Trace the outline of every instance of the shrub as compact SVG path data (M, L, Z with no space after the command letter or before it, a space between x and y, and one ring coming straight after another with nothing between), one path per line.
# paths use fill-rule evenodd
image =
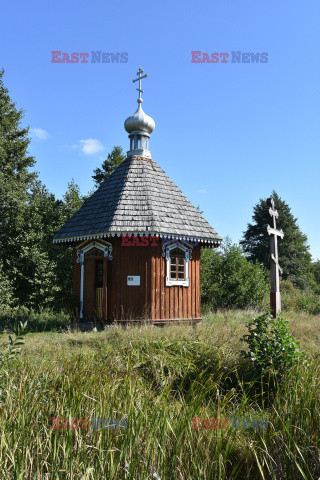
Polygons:
M298 311L304 311L310 314L316 315L320 313L320 296L315 294L312 290L302 291L294 286L289 280L282 280L280 284L280 289L282 293L281 300L283 310Z
M5 366L5 363L9 361L17 358L20 354L21 348L24 344L24 338L27 331L27 322L24 323L20 322L15 325L13 330L15 335L14 339L10 334L8 344L5 351L0 353L0 367L2 362Z
M279 312L276 319L272 318L270 312L253 319L247 326L250 333L243 336L242 341L247 343L249 350L248 352L242 351L241 354L256 364L258 370L262 372L274 371L280 375L284 374L289 369L290 369L299 356L299 344L290 333L288 321Z
M298 302L298 305L300 309L314 315L320 314L320 297L316 295L310 294L305 294L300 297L300 298Z
M13 332L18 322L28 322L28 328L30 332L51 331L65 329L70 322L70 315L63 311L59 312L55 312L49 309L44 309L37 311L28 308L24 306L9 308L8 307L4 308L0 306L0 330L7 329Z
M233 308L262 307L266 302L269 281L266 270L257 264L249 263L241 247L232 243L228 237L220 250L203 250L201 260L201 292L203 305L215 310L219 308Z

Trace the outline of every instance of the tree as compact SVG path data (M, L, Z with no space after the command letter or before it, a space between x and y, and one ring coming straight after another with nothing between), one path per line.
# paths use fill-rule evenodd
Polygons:
M314 288L315 293L320 294L320 260L316 260L318 261L312 262L312 271L314 283L313 290Z
M267 274L264 268L257 263L253 264L248 261L242 249L239 245L233 244L228 237L219 250L215 250L206 249L202 251L201 258L201 297L204 305L214 309L221 308L233 308L260 307L264 300L268 291L268 283Z
M1 261L0 263L0 307L6 306L10 306L12 302L13 293L12 291L12 287L10 283L3 270L3 267Z
M102 164L101 168L96 168L92 177L94 179L96 187L99 187L113 172L122 162L125 158L122 147L118 146L115 146L112 151L112 152L108 154L107 158Z
M67 305L67 300L72 294L72 269L73 259L71 247L63 248L53 244L52 237L82 204L82 199L78 185L72 180L68 185L68 189L62 200L57 200L40 181L35 181L30 191L23 226L22 233L14 239L18 254L14 262L15 271L14 288L14 294L21 304L34 308L45 307L54 307L60 310Z
M66 305L66 299L70 296L72 288L72 255L71 248L60 248L52 243L53 235L73 214L81 205L83 201L79 188L73 180L68 184L68 189L62 200L57 200L37 178L36 174L30 171L35 162L34 158L27 155L27 149L29 145L28 129L21 127L22 111L17 110L2 82L3 70L0 74L0 298L0 305L17 304L35 308L50 306L61 308Z
M61 216L62 202L55 199L54 195L48 192L45 186L39 181L35 181L29 191L25 209L25 214L22 223L22 228L14 238L9 238L8 243L12 248L15 247L16 255L12 255L12 266L14 297L18 299L19 303L29 307L37 308L41 307L52 306L55 297L55 293L58 289L55 265L50 256L50 252L52 241L52 236Z
M307 236L301 232L297 222L297 218L294 217L288 204L279 197L277 193L273 190L272 195L275 202L275 207L278 211L279 215L277 222L277 228L284 230L284 239L278 241L279 258L279 262L283 272L282 279L289 280L296 286L305 289L310 285L311 279L311 256L307 242ZM270 259L269 240L268 236L263 233L263 225L270 224L270 218L266 201L268 199L260 199L253 209L253 222L248 224L247 229L243 234L243 238L240 242L248 256L248 259L252 262L258 262L269 270L270 266Z
M68 184L68 188L63 197L62 208L58 223L55 228L55 232L52 232L50 248L50 255L55 263L55 270L57 281L58 290L55 296L55 305L61 308L69 307L73 307L72 294L72 281L73 277L72 273L73 269L73 254L72 247L61 246L52 244L52 237L59 229L82 205L85 197L81 195L79 186L75 182L73 178Z
M17 269L17 258L20 252L16 240L19 236L23 235L23 229L25 221L29 192L36 178L36 174L30 171L30 168L34 166L35 161L33 157L27 155L27 151L30 141L28 134L28 128L22 128L21 125L23 114L22 110L17 110L15 104L10 98L8 91L4 86L3 81L4 70L0 71L0 261L7 278L10 284L14 285Z
M64 218L61 218L62 226L81 206L83 204L84 198L81 194L79 186L75 182L73 178L68 184L67 192L63 196L63 214Z

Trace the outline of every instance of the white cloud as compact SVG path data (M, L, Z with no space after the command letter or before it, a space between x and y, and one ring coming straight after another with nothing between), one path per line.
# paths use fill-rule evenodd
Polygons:
M31 135L40 139L47 139L49 137L49 133L43 129L39 128L31 128L30 131L31 131Z
M86 140L81 140L79 141L80 147L83 153L87 155L93 155L97 153L102 151L104 148L100 141L96 139L84 139Z

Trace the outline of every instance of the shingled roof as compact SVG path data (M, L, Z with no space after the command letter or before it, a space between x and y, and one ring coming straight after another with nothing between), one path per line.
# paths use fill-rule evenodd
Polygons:
M142 234L149 233L167 237L192 239L217 244L221 243L221 237L216 232L157 164L153 159L135 156L131 156L123 161L108 179L104 181L98 189L65 224L54 236L54 243L82 240L89 238L100 238L122 234Z

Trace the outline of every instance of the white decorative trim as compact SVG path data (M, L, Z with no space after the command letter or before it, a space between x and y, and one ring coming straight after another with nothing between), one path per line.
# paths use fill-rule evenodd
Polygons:
M179 242L176 242L176 243L169 245L165 247L166 251L166 286L182 286L189 287L189 255L190 249ZM170 280L169 271L170 273L170 251L175 248L179 248L185 252L185 262L186 267L185 274L185 280L181 281L182 280Z
M185 236L169 234L144 232L131 232L125 231L123 232L113 232L103 233L88 235L58 238L53 239L53 243L56 244L72 242L81 241L85 241L91 239L107 238L116 236L119 237L122 235L143 235L147 234L153 236L157 236L179 241L180 240L185 239L185 241L190 242L198 241L200 243L206 243L218 247L221 243L222 240L218 240L193 236Z

